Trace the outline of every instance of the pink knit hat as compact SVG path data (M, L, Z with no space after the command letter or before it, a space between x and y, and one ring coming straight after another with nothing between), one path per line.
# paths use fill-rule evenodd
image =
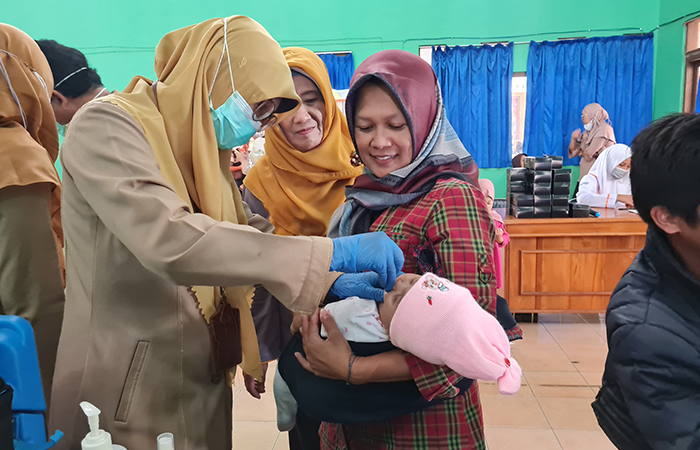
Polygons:
M484 310L474 299L469 290L428 272L420 278L403 297L390 324L390 339L394 345L430 363L438 365L446 365L464 377L483 380L497 380L500 394L513 395L520 389L522 372L517 362L511 357L509 341L497 319Z

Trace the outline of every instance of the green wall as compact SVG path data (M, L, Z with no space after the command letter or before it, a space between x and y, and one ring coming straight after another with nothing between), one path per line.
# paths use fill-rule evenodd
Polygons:
M183 1L102 0L98 1L68 0L58 3L46 0L7 3L2 9L1 20L22 29L35 38L53 38L66 45L77 47L88 55L90 63L97 68L109 88L122 89L135 74L153 77L153 49L166 32L213 17L240 14L249 15L260 22L283 46L302 45L316 51L353 51L357 63L381 49L397 48L417 52L419 45L479 43L483 41L508 40L518 42L566 37L617 34L650 30L657 25L659 0L591 0L587 2L552 0L505 0L490 2L463 0L433 4L415 0L357 0L353 2L321 0L292 1L284 0L259 1L241 0L234 2L218 0ZM526 67L527 45L516 45L515 71L524 71Z
M14 2L3 7L0 19L22 29L35 38L53 38L64 44L81 49L101 75L106 86L111 89L122 89L135 74L153 77L154 48L165 33L212 17L243 14L258 20L283 46L300 45L316 51L352 51L357 65L369 55L384 49L403 49L417 53L421 45L464 45L495 41L512 41L516 43L514 50L514 72L526 71L529 40L550 40L565 37L589 37L653 31L658 25L700 9L698 0L591 0L584 2L553 0L505 0L489 2L462 0L432 4L416 0L357 0L351 3L334 0L311 0L292 2L285 0L258 1L242 0L235 2L216 0L185 1L181 0L147 2L134 0L66 1L58 3L47 0L35 0L31 2ZM655 59L654 118L682 109L684 66L685 19L656 30ZM505 195L505 169L484 169L482 175L494 181L498 197Z
M654 118L660 118L670 113L682 111L685 79L685 55L686 35L684 23L693 18L700 16L700 2L687 0L660 0L659 24L663 24L655 34L655 67L654 90Z

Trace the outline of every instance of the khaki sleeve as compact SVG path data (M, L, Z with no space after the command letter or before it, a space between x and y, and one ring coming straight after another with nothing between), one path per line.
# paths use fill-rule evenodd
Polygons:
M590 144L585 151L585 156L590 160L594 159L605 149L609 147L615 143L604 136L598 136L593 139Z
M574 141L574 145L575 145L574 149L569 148L569 153L568 151L569 158L572 158L580 155L581 153L581 149L580 142L576 141Z
M274 234L275 227L270 223L268 219L258 214L252 212L249 206L246 202L243 202L248 223L252 227L264 233Z
M205 215L193 213L162 176L153 153L141 127L133 118L116 106L97 102L86 107L75 117L62 148L64 169L108 230L127 247L146 268L178 285L228 286L261 284L288 308L296 312L312 313L337 277L329 272L333 241L324 237L288 237L265 234L252 227L217 221Z

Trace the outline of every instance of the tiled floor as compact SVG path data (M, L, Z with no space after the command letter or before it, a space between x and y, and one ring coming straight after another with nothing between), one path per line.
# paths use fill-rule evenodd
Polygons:
M524 372L523 385L516 396L503 396L498 393L495 383L480 382L487 440L490 450L615 450L599 428L590 405L600 385L606 355L605 328L598 314L551 314L539 316L539 323L521 323L526 338L512 346L513 355L519 362ZM268 381L267 392L261 400L253 399L244 389L239 379L234 390L234 449L247 450L285 450L289 448L286 433L279 433L276 429L274 400L272 394L272 380ZM272 366L269 373L274 373Z

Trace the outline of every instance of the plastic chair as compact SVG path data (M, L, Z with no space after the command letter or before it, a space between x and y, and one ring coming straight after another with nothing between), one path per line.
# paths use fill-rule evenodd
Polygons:
M0 315L0 376L14 391L12 407L14 421L13 430L16 450L30 448L38 450L52 447L62 435L59 431L47 443L46 426L44 416L46 409L33 330L29 322L19 316Z

